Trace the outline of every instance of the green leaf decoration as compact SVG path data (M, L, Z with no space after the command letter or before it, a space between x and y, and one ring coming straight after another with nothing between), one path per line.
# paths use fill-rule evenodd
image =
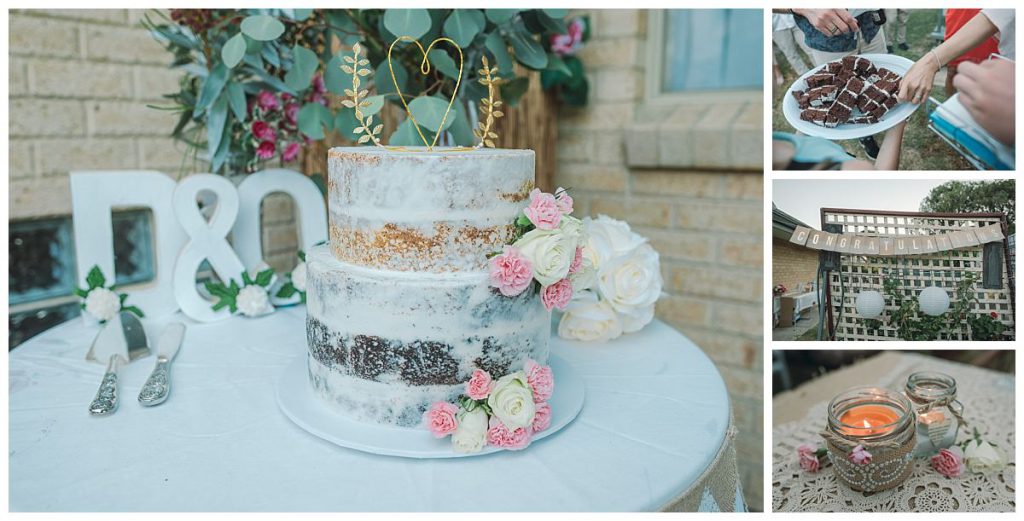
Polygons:
M88 295L88 291L75 287L73 290L73 294L79 297L85 299Z
M512 19L519 11L518 9L486 9L485 12L487 19L496 24L500 25Z
M523 30L514 30L508 34L509 41L515 53L515 57L520 63L529 68L536 70L544 69L547 65L547 55L541 45L533 37L533 35Z
M320 112L319 108L323 108L317 103L306 103L300 110L298 114L298 129L305 135L312 139L317 140L324 139L325 135L323 131L323 126L320 120Z
M297 289L294 286L292 282L284 283L276 294L277 298L288 298L292 296L297 293Z
M479 10L469 9L453 9L451 13L445 21L443 27L445 36L449 37L458 45L463 48L468 46L482 29L481 18L476 17L471 13L479 13Z
M356 134L352 130L361 125L355 116L354 108L343 107L339 109L334 117L333 128L344 137L352 141L356 141L362 134ZM326 188L321 191L326 193Z
M454 122L454 117L450 112L445 119L445 113L448 108L448 100L433 96L420 96L409 103L409 109L418 124L425 129L433 133L439 129L443 132L449 128Z
M89 271L86 278L86 282L88 285L88 291L105 285L106 279L99 267L95 264Z
M377 66L373 75L376 90L378 95L397 94L388 65L386 58ZM398 62L393 62L395 78L403 91L405 91L408 85L408 74L404 67Z
M324 82L328 91L339 96L344 94L344 90L351 87L351 75L344 73L341 68L343 61L342 55L340 53L333 56L326 66L324 73Z
M548 53L548 64L545 71L552 71L557 72L569 77L572 77L572 72L561 58L553 53Z
M455 118L449 130L453 137L456 144L460 146L470 146L474 145L475 140L470 123L466 115L466 110L461 104L457 103L452 108L452 112L455 113Z
M302 21L307 19L312 13L313 9L292 9L292 19L298 21Z
M269 268L268 269L258 272L255 280L255 284L265 287L269 285L273 279L274 273L273 269Z
M331 27L331 31L338 39L343 47L350 47L361 39L361 35L358 26L348 13L344 10L338 9L328 9L326 12L328 22Z
M244 34L238 33L229 39L224 45L221 51L221 56L225 65L229 68L233 68L240 63L246 52L246 44Z
M430 30L432 22L429 13L426 9L386 9L383 19L384 27L396 36L407 36L418 39Z
M213 157L211 167L213 172L219 172L226 161L231 147L231 130L232 126L225 123L219 146Z
M364 117L376 114L383 108L385 97L382 95L368 96L364 101L370 104L361 108Z
M274 17L266 15L250 15L241 21L241 31L247 36L255 40L264 41L275 40L282 35L285 29L284 25Z
M297 44L292 48L293 58L293 63L292 67L286 74L284 79L286 85L296 91L304 90L309 87L313 76L317 69L319 62L317 55L312 51Z
M302 250L298 250L297 255L297 257L303 262L307 261L306 260L306 253Z
M388 141L389 145L400 146L423 146L423 142L415 129L415 126L407 117L396 129L391 135ZM433 132L428 130L423 132L424 136L429 141L433 139Z
M458 79L459 75L459 71L458 66L454 59L445 50L439 49L433 49L428 54L430 61L436 69L446 76L453 79ZM387 79L391 79L389 75Z
M333 128L333 115L330 110L326 107L316 102L316 109L319 113L319 119L326 129L329 131Z
M227 96L220 96L207 113L207 126L208 152L211 160L215 157L221 144L228 115Z
M484 43L485 47L492 55L501 75L508 75L512 73L514 64L506 42L497 31L487 34Z
M224 87L228 77L229 69L222 64L218 64L209 74L203 83L193 114L198 115L216 100L220 95Z
M244 90L241 84L236 82L232 82L227 84L227 97L229 106L237 121L245 121L247 114L246 100Z
M134 305L132 306L123 306L121 310L129 312L140 318L144 318L145 316L141 309Z
M248 272L243 271L241 275L244 283L246 286L253 285L253 280L250 276Z
M529 85L529 79L526 77L518 77L510 81L504 83L499 86L501 97L509 106L514 106L528 89Z

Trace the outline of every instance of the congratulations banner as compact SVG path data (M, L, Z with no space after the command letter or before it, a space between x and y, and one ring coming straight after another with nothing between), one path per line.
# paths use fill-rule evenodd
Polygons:
M1000 224L973 228L967 228L935 235L884 237L878 237L855 234L836 234L797 226L789 241L813 249L860 255L891 256L926 254L971 247L986 243L1000 241L1004 239Z

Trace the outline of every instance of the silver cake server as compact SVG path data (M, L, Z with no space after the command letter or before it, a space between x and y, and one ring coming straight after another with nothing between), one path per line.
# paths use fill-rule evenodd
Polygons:
M165 328L158 340L157 347L157 362L151 374L143 386L137 400L144 406L154 406L162 403L168 398L170 387L170 366L182 342L185 332L185 325L176 321Z
M150 354L144 329L137 317L129 312L123 311L106 323L94 341L85 359L97 363L107 363L107 368L99 388L89 407L90 413L94 415L106 415L114 412L118 407L117 373L120 366Z

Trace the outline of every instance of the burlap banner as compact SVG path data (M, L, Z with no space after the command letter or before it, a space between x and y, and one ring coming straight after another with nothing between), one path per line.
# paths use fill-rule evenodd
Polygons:
M936 235L881 237L876 237L854 234L836 234L797 226L791 237L790 242L814 249L859 255L893 256L925 254L971 247L986 243L1000 241L1004 239L1000 224L973 228L967 228Z

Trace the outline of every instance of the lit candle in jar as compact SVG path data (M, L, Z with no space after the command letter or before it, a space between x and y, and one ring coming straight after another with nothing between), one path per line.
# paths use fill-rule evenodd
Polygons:
M894 429L893 425L899 420L899 414L891 408L883 405L871 404L852 406L841 415L840 422L844 425L843 432L855 436L871 436L889 433Z

